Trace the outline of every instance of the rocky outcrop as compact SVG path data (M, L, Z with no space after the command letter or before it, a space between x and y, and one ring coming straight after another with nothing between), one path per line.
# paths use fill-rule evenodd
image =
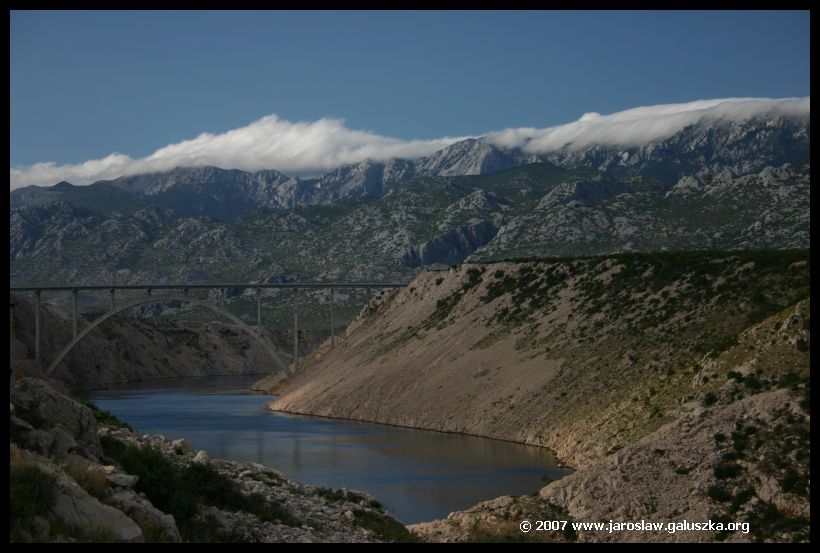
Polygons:
M710 409L692 404L687 413L630 446L542 488L538 497L501 497L449 515L447 519L412 525L411 530L429 541L461 542L474 540L477 528L494 539L527 537L509 521L566 520L569 524L604 521L603 529L577 527L571 539L586 542L743 542L764 541L787 542L807 540L810 515L807 479L803 489L773 475L798 470L807 474L808 466L793 458L781 458L783 436L778 430L787 419L807 424L806 414L788 390L781 389L753 396L731 404ZM732 531L669 531L669 524L685 521L702 523L713 522L747 524ZM662 524L662 529L609 531L606 522L638 522L642 520ZM548 541L565 541L567 535L542 533L534 538ZM755 453L747 455L741 441L753 434ZM782 466L774 468L764 460L771 456ZM809 443L805 440L797 446L797 451L808 451Z
M395 521L375 499L363 493L346 490L334 490L302 484L289 480L280 472L256 463L243 463L209 458L204 451L194 453L184 441L170 439L164 436L141 435L126 430L103 427L100 434L131 446L153 448L180 466L195 464L207 464L237 484L244 493L253 495L258 500L286 508L288 520L277 522L263 521L253 514L239 511L235 512L206 505L202 507L201 516L217 527L216 533L232 540L269 543L282 542L364 542L381 541L379 534L356 522L356 515L361 518L368 516Z
M27 378L13 385L11 393L11 435L10 452L12 492L11 542L45 541L174 542L198 540L237 542L380 542L411 537L377 500L363 493L310 486L291 481L276 470L259 465L212 459L203 451L194 451L187 440L138 434L124 429L97 425L91 410L58 393L40 380ZM156 478L173 486L200 487L201 503L182 508L183 521L159 509L151 500L178 508L165 489L156 489ZM130 459L138 474L130 474L117 464L102 464L101 459ZM54 447L61 439L70 440L71 447ZM141 489L141 473L148 485Z
M113 534L114 540L118 542L144 542L142 531L136 523L119 509L104 504L84 491L78 484L63 474L57 476L56 497L51 513L55 518L59 518L67 524L81 528L87 532L94 533L106 532Z
M536 209L541 210L546 210L562 204L569 204L573 202L588 205L595 205L629 191L630 187L624 182L601 177L560 184L554 188L540 200Z
M482 175L501 171L537 161L537 156L527 154L515 149L501 149L483 140L470 138L453 144L428 157L416 162L416 172L421 175L440 176L471 175Z
M39 541L78 541L111 541L127 543L144 541L143 533L139 525L120 509L102 502L88 493L58 465L48 458L23 449L19 449L16 444L11 444L11 460L12 466L36 467L43 480L51 483L49 493L51 497L50 506L47 511L38 513L33 528L35 535L30 537ZM18 537L28 535L26 531L17 533ZM12 541L16 541L14 535L13 529Z
M11 388L10 394L11 404L13 408L10 423L21 444L39 453L60 457L64 457L73 452L92 458L99 458L102 452L97 435L97 423L91 410L56 391L43 380L31 378L26 378Z
M462 262L477 249L487 243L495 237L498 230L491 222L482 221L469 226L463 226L439 235L431 240L413 247L400 259L400 263L409 267L416 267L427 266L436 264L455 265Z

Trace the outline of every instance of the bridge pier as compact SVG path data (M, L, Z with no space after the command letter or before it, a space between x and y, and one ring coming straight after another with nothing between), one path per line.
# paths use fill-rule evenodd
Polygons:
M78 307L78 292L77 288L72 290L73 304L73 316L72 320L73 334L73 338L76 338L77 334Z
M293 369L295 373L298 366L298 288L294 288L294 343L293 364Z
M40 359L40 316L41 290L35 290L35 359L39 365Z
M331 348L335 348L335 322L334 318L335 302L335 289L330 287L330 319L331 341Z
M10 292L32 292L34 296L34 357L38 364L42 363L41 350L41 307L42 292L71 292L73 301L72 325L73 340L51 364L47 372L53 370L72 347L103 321L120 312L145 304L173 301L191 302L217 311L234 323L244 328L249 334L259 339L281 367L287 371L287 367L263 337L261 317L261 292L267 288L292 288L294 293L293 302L294 316L293 361L294 371L299 365L299 288L330 288L330 305L331 347L335 347L335 292L336 288L359 289L365 288L369 297L373 289L406 287L405 283L344 282L300 283L289 282L287 283L253 283L173 284L155 283L131 285L74 285L49 287L27 286L10 288ZM251 326L225 309L228 288L247 290L257 288L257 329L255 333ZM82 330L78 327L79 313L78 290L109 291L111 308L110 312L98 319L86 321ZM208 296L213 289L219 289L221 293L219 307L199 299L198 290L208 290ZM117 289L139 291L144 290L146 294L144 298L123 297L119 303L119 312L115 295ZM166 290L180 290L181 294L153 294L153 289Z
M16 303L13 299L10 303L10 386L13 382L16 365L16 352L15 343L16 327L14 315L14 310Z
M262 291L261 287L256 289L257 305L257 332L260 337L262 335L261 314L261 295Z

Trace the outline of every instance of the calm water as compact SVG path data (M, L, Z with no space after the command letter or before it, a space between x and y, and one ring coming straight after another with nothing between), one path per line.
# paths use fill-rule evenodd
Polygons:
M249 392L248 387L260 377L249 377L214 377L165 380L134 384L88 393L87 397L102 409L109 410L141 433L162 434L172 438L187 438L196 450L206 450L211 457L258 463L278 469L294 480L315 485L348 488L367 492L383 503L406 524L446 517L449 513L501 495L532 493L541 487L544 474L556 479L570 471L557 468L554 456L544 449L488 439L362 423L274 413L264 407L273 397Z

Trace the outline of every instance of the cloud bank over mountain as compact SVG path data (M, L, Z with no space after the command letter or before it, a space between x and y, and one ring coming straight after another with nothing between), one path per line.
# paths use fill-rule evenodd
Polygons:
M488 133L485 138L489 142L502 148L520 148L529 153L549 152L563 149L578 150L597 145L617 147L634 147L670 137L690 125L723 121L740 121L763 115L803 116L810 113L810 98L784 99L729 98L725 99L703 100L679 104L670 104L635 108L608 115L593 112L585 114L575 122L543 129L517 128Z
M162 171L182 166L211 166L249 171L275 169L289 175L308 176L317 175L345 164L357 163L366 160L383 161L393 158L415 159L427 156L467 137L449 137L427 140L404 140L347 128L343 120L326 117L314 122L290 122L271 114L243 127L218 134L204 133L193 139L166 146L143 158L135 159L116 152L106 157L77 164L58 165L48 162L10 169L10 190L30 185L48 186L64 180L81 185L128 175ZM807 116L810 112L810 97L785 99L729 98L635 108L608 115L587 112L575 122L543 129L515 128L487 133L484 137L487 142L503 148L519 148L529 153L549 152L563 148L580 149L595 145L631 147L666 138L690 125L703 122L738 121L761 115Z

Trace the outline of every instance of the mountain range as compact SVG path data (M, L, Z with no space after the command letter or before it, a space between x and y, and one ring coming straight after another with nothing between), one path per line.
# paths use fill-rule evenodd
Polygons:
M529 153L526 148L502 148L483 138L463 140L422 159L348 164L315 178L289 177L274 169L252 172L211 167L181 167L165 172L128 176L81 187L62 182L50 187L29 186L10 192L10 277L14 285L167 281L206 282L239 280L259 282L290 280L407 280L423 268L457 264L465 260L591 255L630 251L801 248L809 247L810 211L810 117L768 114L737 121L705 121L689 126L667 138L629 147L567 145L549 153Z

